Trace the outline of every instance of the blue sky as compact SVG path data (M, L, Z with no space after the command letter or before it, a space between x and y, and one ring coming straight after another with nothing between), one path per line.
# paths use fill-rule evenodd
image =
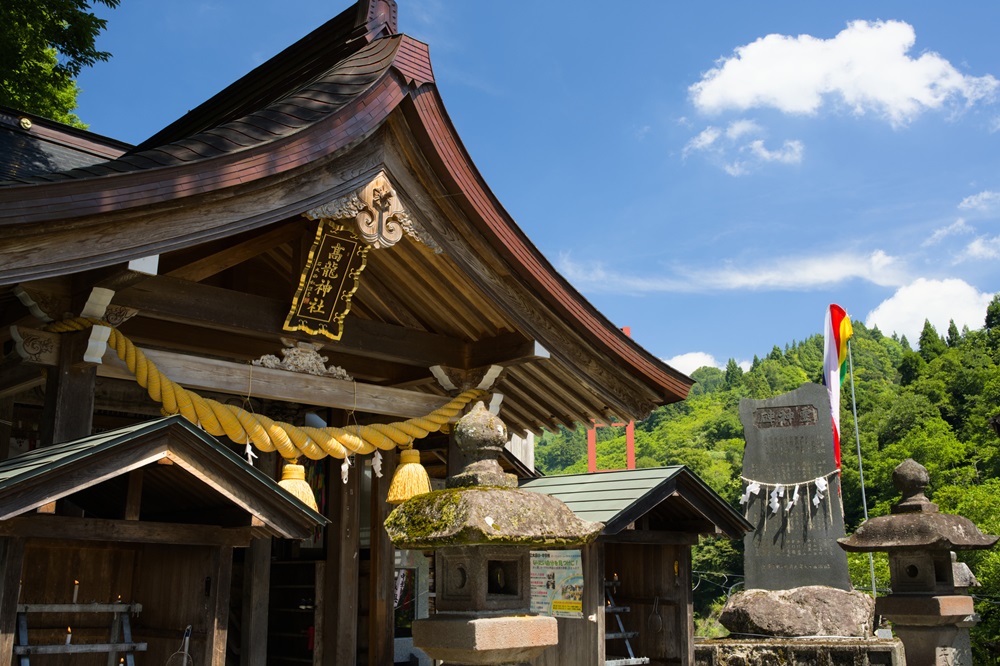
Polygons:
M653 353L683 370L766 355L772 347L821 332L826 305L839 302L854 319L905 335L915 343L925 316L943 333L949 321L981 328L986 305L1000 286L1000 56L1000 4L911 2L759 3L574 2L399 0L399 30L429 44L438 86L466 147L499 199L544 254L600 310ZM346 2L215 2L126 0L113 12L99 46L115 56L81 74L78 114L96 132L133 143L142 140L344 9Z

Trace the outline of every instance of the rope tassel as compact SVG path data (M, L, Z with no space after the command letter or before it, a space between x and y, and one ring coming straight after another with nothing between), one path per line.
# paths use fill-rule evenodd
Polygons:
M314 511L318 511L318 508L313 491L305 480L305 470L304 466L298 464L298 459L286 459L285 464L282 470L282 477L279 482L279 486L286 490L297 499L306 505Z
M400 462L392 479L388 492L387 502L391 504L400 504L417 495L427 493L431 491L429 476L420 461L420 454L418 450L410 448L400 451Z

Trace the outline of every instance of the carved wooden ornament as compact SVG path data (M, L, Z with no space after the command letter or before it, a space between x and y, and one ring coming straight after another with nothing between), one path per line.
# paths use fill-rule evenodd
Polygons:
M396 192L384 172L380 172L368 184L349 195L310 210L303 214L309 219L352 220L362 240L371 247L377 249L391 247L400 241L404 234L429 247L437 253L442 250L426 234L404 209Z

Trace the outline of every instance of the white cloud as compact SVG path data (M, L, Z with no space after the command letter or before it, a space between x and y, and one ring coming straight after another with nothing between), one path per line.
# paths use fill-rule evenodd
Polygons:
M702 367L708 366L722 369L724 367L710 354L703 352L688 352L664 360L668 365L687 375Z
M735 141L746 135L757 135L761 134L762 130L758 124L752 120L746 119L741 119L731 122L726 130L726 135L728 139Z
M973 233L974 229L966 223L963 218L958 218L955 222L945 227L940 228L934 231L933 234L921 243L921 247L928 247L936 244L948 236L963 234Z
M756 140L749 144L750 151L761 160L765 162L776 162L788 164L796 164L801 163L804 150L802 142L795 140L786 140L780 149L773 151L767 149L764 145L762 140Z
M692 152L709 150L722 135L722 130L715 127L709 126L692 139L688 141L683 150L683 154L685 157Z
M1000 203L1000 192L987 190L965 198L958 204L958 209L982 211L989 211L997 208Z
M1000 236L991 238L981 237L970 242L966 247L961 255L960 260L990 260L1000 258Z
M916 40L913 27L901 21L854 21L832 39L821 39L808 35L791 36L771 34L736 49L732 57L722 59L689 89L695 106L703 112L716 113L728 110L744 111L753 108L773 108L788 114L815 114L831 99L847 106L856 114L874 113L885 118L895 126L903 125L926 110L939 108L964 100L966 106L993 98L1000 83L994 76L966 77L939 54L927 51L914 58L908 55Z
M804 144L797 140L785 140L781 147L773 150L766 147L763 139L753 137L763 135L763 129L755 121L748 119L737 119L723 129L711 125L687 142L683 150L683 156L687 157L694 152L703 152L712 154L721 160L721 166L730 176L741 176L751 174L765 163L798 164L803 160Z
M861 279L880 286L899 286L908 280L907 272L899 259L878 250L865 257L848 253L810 257L792 257L778 258L765 265L747 267L723 266L700 266L696 268L681 268L666 276L644 276L623 274L608 270L602 264L583 266L576 263L567 255L561 255L558 262L559 271L581 290L596 292L665 293L693 293L713 291L756 290L805 290L827 287L855 279Z
M993 294L980 292L973 286L959 279L932 280L920 278L909 284L901 287L890 297L866 315L865 324L870 327L877 325L884 334L895 332L907 337L911 344L916 345L925 320L929 320L940 334L944 334L952 318L960 329L965 325L974 330L983 327L986 308L992 299Z

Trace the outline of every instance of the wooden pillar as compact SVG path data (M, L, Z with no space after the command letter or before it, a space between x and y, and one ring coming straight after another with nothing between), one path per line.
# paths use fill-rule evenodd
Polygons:
M0 666L9 666L12 662L13 650L16 628L16 608L19 594L24 552L24 539L19 537L0 538Z
M48 446L91 435L96 377L96 366L83 361L84 353L87 348L91 333L90 329L61 335L59 357L56 367L49 368L45 388L45 401L41 435L41 446Z
M368 662L371 666L379 666L393 663L394 639L394 548L387 534L383 524L392 508L386 501L389 485L397 463L397 455L386 455L383 460L383 477L372 477L371 510L371 574L369 613Z
M583 613L589 630L586 636L586 644L594 646L593 650L588 651L591 660L589 663L595 666L604 663L606 650L605 643L605 598L604 581L605 575L604 544L600 542L595 542L583 547L581 556L584 580ZM589 617L594 617L596 621L590 622Z
M206 607L207 614L205 650L200 662L206 666L225 666L231 580L233 547L218 547L213 552L214 575L209 583L208 596Z
M337 461L331 459L328 489L329 516L332 521L326 528L326 574L322 590L323 610L323 622L320 635L323 651L329 664L352 664L356 662L358 633L358 599L361 481L364 463L360 457L355 457L355 464L351 466L346 484L341 482Z
M684 639L684 644L680 650L681 666L694 666L694 648L693 597L692 547L688 545L680 545L675 548L678 560L677 574L680 581L681 597L679 601L679 609L683 609L682 620L683 624L682 628Z
M241 643L241 665L246 666L267 666L268 609L270 580L271 537L252 539L245 553L243 580L242 624Z
M12 395L0 398L0 460L5 460L10 457L10 446L12 434L14 400Z

